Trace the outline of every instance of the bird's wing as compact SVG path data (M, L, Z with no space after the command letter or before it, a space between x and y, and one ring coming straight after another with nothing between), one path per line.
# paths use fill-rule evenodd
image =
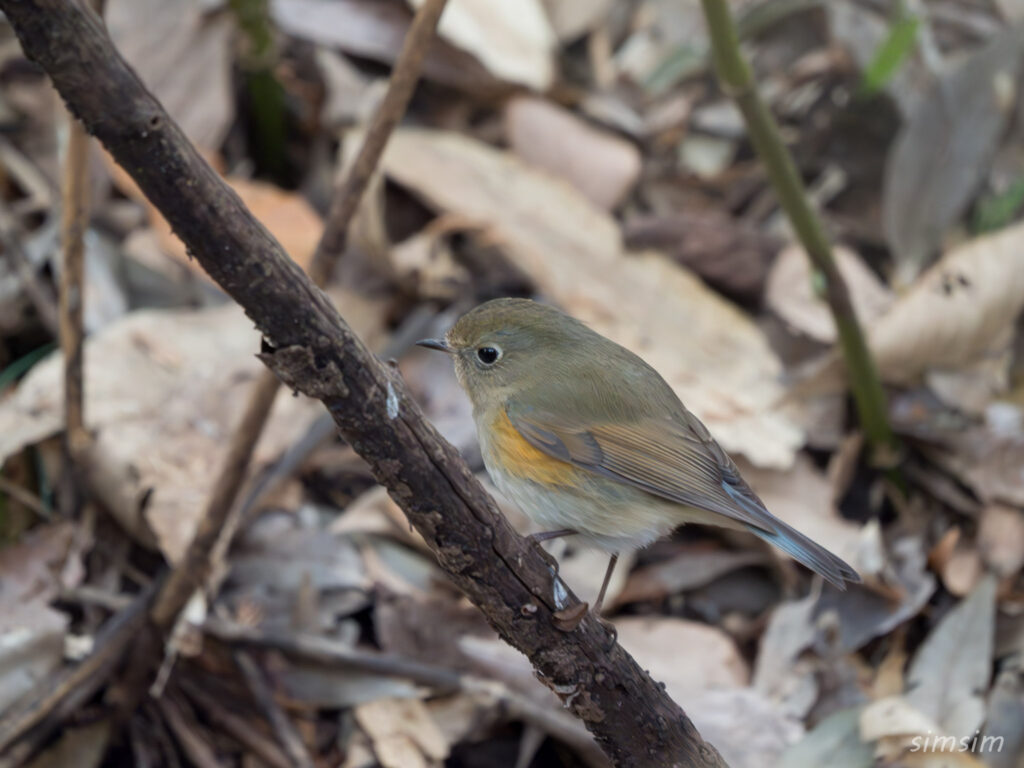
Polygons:
M720 514L783 550L843 590L847 582L860 582L860 576L847 563L771 514L740 475L737 468L697 418L685 411L679 420L644 418L620 424L574 422L553 414L517 406L513 403L506 409L509 420L520 434L537 449L553 457L677 503Z
M561 416L517 406L513 402L507 410L510 421L520 434L537 449L576 466L633 486L654 495L680 504L718 513L748 526L767 531L774 530L773 517L741 477L735 465L696 418L687 412L687 423L649 418L622 424L602 423L574 423Z

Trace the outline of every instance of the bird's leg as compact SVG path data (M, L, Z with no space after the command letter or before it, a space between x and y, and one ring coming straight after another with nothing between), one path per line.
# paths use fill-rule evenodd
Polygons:
M593 615L597 620L610 634L610 641L606 650L610 650L617 640L617 631L613 624L601 617L601 612L606 591L618 559L619 553L612 553L595 605L592 610Z
M540 532L528 535L526 538L533 543L537 544L554 539L574 535L578 532L571 529L560 529L554 531ZM553 569L553 578L558 578L559 565L555 558L541 548L547 558L552 565Z
M597 599L592 610L596 617L600 618L601 611L606 591L610 581L613 572L616 565L619 554L614 552L611 556Z
M528 535L527 538L531 541L538 544L545 541L568 536L575 535L577 531L570 529L560 529L555 531L540 532Z

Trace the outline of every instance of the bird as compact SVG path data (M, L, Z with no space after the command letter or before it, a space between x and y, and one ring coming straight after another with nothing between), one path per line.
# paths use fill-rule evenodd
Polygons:
M840 589L861 579L850 565L770 513L702 422L684 406L670 385L640 357L553 306L521 298L500 298L483 303L461 316L441 339L423 339L416 344L451 355L458 381L470 400L485 468L495 487L543 530L530 538L538 542L566 536L579 537L583 544L606 551L611 557L592 611L600 619L605 594L620 553L643 548L685 524L696 523L749 532L775 546Z

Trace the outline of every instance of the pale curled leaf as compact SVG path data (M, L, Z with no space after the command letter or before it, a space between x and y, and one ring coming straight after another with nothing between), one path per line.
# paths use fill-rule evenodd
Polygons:
M1018 224L995 234L978 238L952 250L923 274L907 292L899 297L888 311L867 327L868 342L883 380L895 384L911 384L931 369L958 369L975 363L1001 351L997 348L1007 337L1006 332L1024 307L1024 224ZM838 355L834 353L799 388L806 391L829 391L841 384L843 367Z
M543 91L551 85L554 77L554 53L556 39L540 0L516 0L515 4L502 0L450 0L438 26L439 34L454 45L473 54L496 77ZM425 0L407 0L414 7L419 8Z
M909 285L941 241L948 228L963 211L984 174L1012 112L1012 102L1007 104L1006 93L1013 93L1020 70L1024 39L1019 29L1011 28L997 36L961 66L940 79L916 108L894 143L887 161L883 197L883 217L887 239L897 266L897 281Z
M983 578L973 592L943 618L918 650L908 670L906 701L917 710L936 723L943 732L958 737L969 736L981 725L985 712L984 695L988 688L991 671L994 637L996 580L990 575Z
M860 709L846 709L835 713L826 718L782 755L776 768L819 768L826 765L830 768L872 768L875 764L872 747L861 740L859 730Z
M511 100L504 109L504 127L511 147L515 153L531 164L567 180L599 208L611 210L621 203L638 179L641 171L641 154L633 143L589 125L570 112L546 100L532 97L520 97Z
M436 208L480 223L549 300L642 357L660 372L685 402L705 423L726 450L741 452L757 465L783 468L790 465L803 436L791 419L773 407L780 393L781 364L762 332L743 312L713 292L688 272L655 253L625 255L616 223L568 184L531 169L514 156L452 133L406 129L395 132L382 161L384 172Z

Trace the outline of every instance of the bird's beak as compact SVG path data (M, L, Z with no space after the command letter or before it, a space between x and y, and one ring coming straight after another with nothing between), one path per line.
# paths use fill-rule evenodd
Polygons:
M446 341L442 339L425 339L415 342L416 345L441 351L450 354L453 352L452 348L448 345Z

